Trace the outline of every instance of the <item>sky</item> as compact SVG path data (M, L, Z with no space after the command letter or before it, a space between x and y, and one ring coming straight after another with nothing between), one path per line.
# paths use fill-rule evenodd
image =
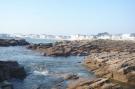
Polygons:
M108 32L113 34L126 33L134 33L135 31L135 0L0 0L0 33L32 33L37 34L41 33L46 34L65 34L63 35L72 34L96 34L102 32Z

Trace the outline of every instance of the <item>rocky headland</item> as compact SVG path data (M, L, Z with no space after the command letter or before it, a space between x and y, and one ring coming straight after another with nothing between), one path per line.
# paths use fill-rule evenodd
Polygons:
M52 43L42 44L32 44L26 47L29 49L35 50L43 52L44 56L87 56L91 54L91 53L95 53L110 52L135 52L135 42L129 41L121 41L105 40L96 40L92 41L65 41Z

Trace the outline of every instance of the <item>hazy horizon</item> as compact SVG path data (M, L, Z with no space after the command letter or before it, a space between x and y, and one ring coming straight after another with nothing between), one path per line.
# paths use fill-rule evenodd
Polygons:
M38 33L45 34L63 35L82 34L95 34L99 33L106 32L113 34L128 33L135 33L135 25L134 27L135 21L135 0L21 0L2 0L4 1L0 1L0 33L25 33L40 34Z

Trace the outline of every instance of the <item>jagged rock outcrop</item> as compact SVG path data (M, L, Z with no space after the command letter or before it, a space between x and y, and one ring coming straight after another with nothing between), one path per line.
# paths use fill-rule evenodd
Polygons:
M24 67L22 67L15 61L0 61L0 82L5 81L3 80L8 80L12 78L23 79L26 77L26 73L24 69Z
M135 42L126 41L122 41L106 40L95 40L93 41L69 41L57 42L53 44L52 43L48 44L36 44L32 45L34 44L28 46L27 48L37 50L43 52L45 56L87 56L91 54L92 53L110 52L135 52Z
M0 46L18 46L29 45L29 44L26 40L22 39L0 39Z
M123 82L133 85L135 84L135 53L125 52L103 52L101 53L94 53L88 56L85 61L84 64L90 68L93 72L95 72L96 75L100 77L105 77L109 78Z

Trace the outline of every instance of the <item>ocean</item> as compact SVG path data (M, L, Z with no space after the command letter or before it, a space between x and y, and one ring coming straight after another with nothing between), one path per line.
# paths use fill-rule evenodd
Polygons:
M6 61L8 60L13 61L17 61L22 67L23 65L27 73L27 77L23 80L12 79L11 82L13 83L14 87L14 89L36 89L40 86L42 85L46 88L43 89L52 89L54 86L55 88L56 83L59 83L64 78L60 77L67 74L76 74L80 77L88 78L91 79L95 78L94 74L86 69L81 63L84 59L84 57L73 56L67 57L46 57L42 55L43 54L35 51L34 51L26 49L26 47L18 46L12 46L8 47L0 47L0 60ZM56 42L51 40L50 40L32 39L25 39L28 41L32 43L41 43ZM66 86L67 82L65 79L63 83L62 81L61 87L58 89L66 89Z

